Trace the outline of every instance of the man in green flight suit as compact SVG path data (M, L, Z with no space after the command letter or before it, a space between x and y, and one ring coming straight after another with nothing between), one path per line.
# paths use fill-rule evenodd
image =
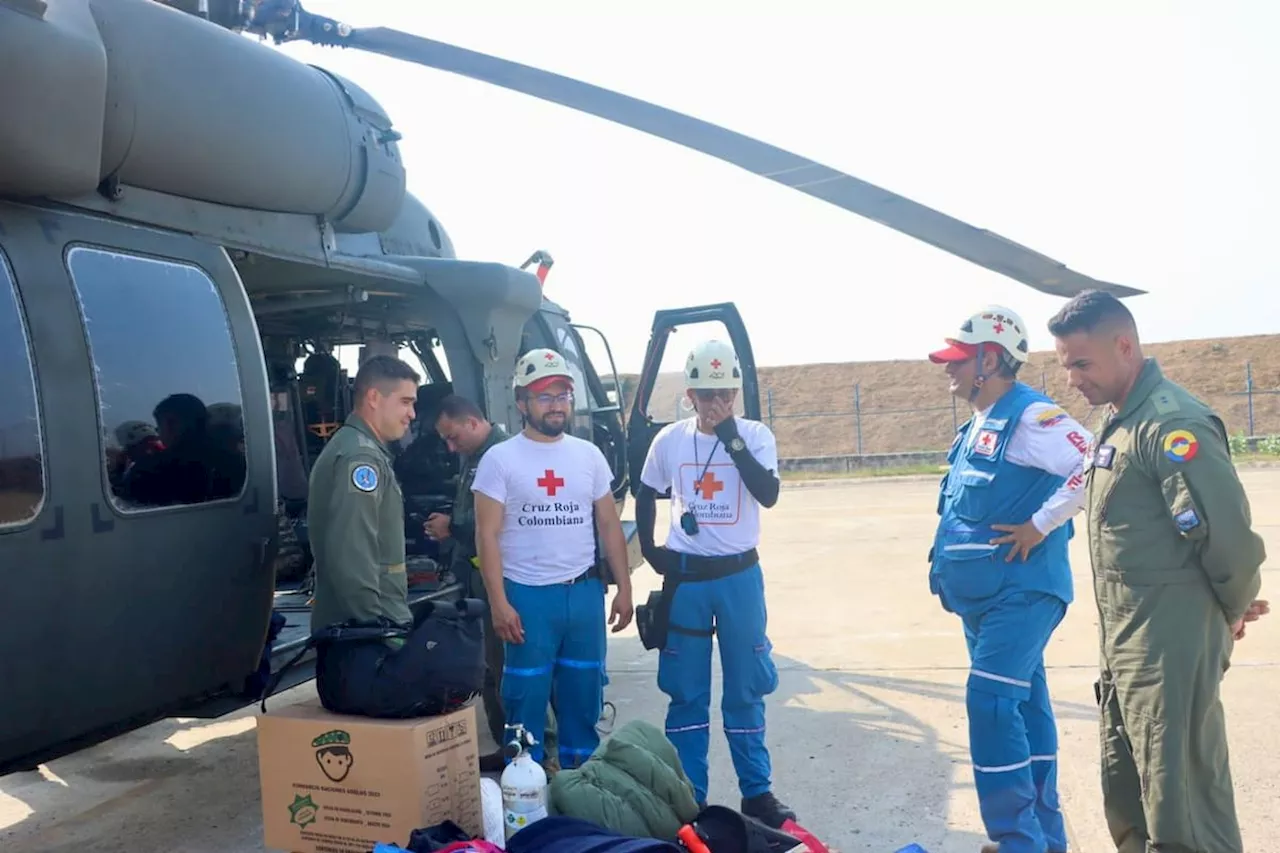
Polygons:
M467 596L489 601L479 568L475 539L474 497L471 488L480 460L491 447L510 438L502 426L490 422L474 402L460 395L450 395L440 402L435 429L450 451L460 455L460 470L452 514L434 513L425 521L425 533L436 541L452 541L451 570L462 582ZM498 746L498 751L480 758L481 772L499 772L504 768L505 714L500 693L500 678L504 665L504 644L493 628L491 616L487 610L484 619L486 675L482 698L489 729ZM554 714L549 705L544 735L545 767L554 772L558 764Z
M1092 290L1072 298L1047 324L1069 383L1093 405L1109 404L1108 419L1098 432L1085 462L1089 548L1100 620L1101 677L1095 688L1101 713L1104 815L1120 853L1242 853L1243 845L1235 809L1220 685L1236 641L1244 636L1244 625L1269 611L1266 601L1256 601L1265 551L1262 539L1252 530L1250 506L1231 459L1226 426L1208 406L1165 377L1156 362L1142 355L1133 315L1115 296Z
M419 375L408 364L392 356L372 356L360 367L354 383L352 413L324 447L311 471L308 494L308 523L315 564L315 590L312 618L313 632L340 626L409 630L408 636L320 643L317 647L316 687L324 707L332 712L379 717L406 717L435 713L443 691L453 689L466 696L471 684L447 685L440 680L437 658L446 653L458 662L471 656L467 642L475 642L475 691L480 689L479 625L470 639L465 625L430 618L417 624L408 603L403 497L387 444L402 437L413 419Z

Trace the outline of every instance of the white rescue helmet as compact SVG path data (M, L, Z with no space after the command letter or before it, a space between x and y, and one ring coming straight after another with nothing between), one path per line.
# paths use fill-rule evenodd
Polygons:
M561 354L548 348L538 348L529 351L522 355L517 362L513 377L513 389L526 388L533 393L538 393L556 380L564 381L572 388L573 378L569 372L565 360Z
M938 364L965 361L974 357L982 345L994 344L1000 346L1002 359L1011 370L1015 370L1029 358L1029 347L1025 325L1020 316L1008 308L993 305L987 307L972 315L963 323L955 336L946 338L947 347L930 354L929 359Z
M685 368L686 386L691 389L742 389L742 374L737 356L731 344L723 341L712 339L703 342L694 347L688 356Z

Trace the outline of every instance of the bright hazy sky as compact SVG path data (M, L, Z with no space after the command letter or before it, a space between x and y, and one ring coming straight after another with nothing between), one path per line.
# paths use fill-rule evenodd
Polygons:
M1266 0L1016 2L920 0L790 0L784 15L778 3L656 0L632 5L627 15L581 0L430 2L419 0L306 0L306 8L360 26L393 27L565 74L706 119L822 162L1036 249L1082 273L1148 290L1130 301L1148 341L1280 332L1280 255L1267 248L1280 230L1274 199L1280 192L1280 114L1273 108L1280 79L1280 6ZM384 105L400 130L411 190L441 219L461 257L518 264L539 247L557 260L547 282L549 296L608 335L621 372L639 368L654 309L732 299L743 312L760 365L921 357L974 309L995 301L1022 313L1032 329L1032 349L1051 347L1044 323L1061 302L861 217L671 143L514 92L379 56L293 44L281 49L357 81Z

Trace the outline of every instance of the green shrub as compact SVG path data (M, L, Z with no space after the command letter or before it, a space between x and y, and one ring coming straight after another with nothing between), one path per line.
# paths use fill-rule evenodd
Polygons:
M1262 454L1280 456L1280 435L1270 435L1260 439L1257 444L1257 452Z

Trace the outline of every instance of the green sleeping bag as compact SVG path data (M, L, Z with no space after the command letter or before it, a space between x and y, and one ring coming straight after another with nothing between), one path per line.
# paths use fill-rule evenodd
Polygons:
M693 820L699 812L691 783L684 772L675 749L659 728L642 721L631 721L600 745L580 768L559 771L549 785L550 813L583 819L625 835L675 841L679 827Z

